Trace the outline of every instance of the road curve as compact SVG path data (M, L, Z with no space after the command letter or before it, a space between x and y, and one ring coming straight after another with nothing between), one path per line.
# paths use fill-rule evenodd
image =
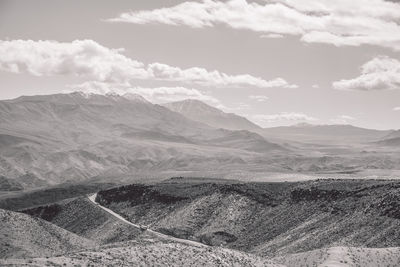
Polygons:
M190 240L177 238L149 229L146 230L146 231L155 235L159 237L177 242L182 243L193 246L202 247L208 247L208 246L202 243ZM109 209L101 205L95 201L96 199L97 193L87 196L90 201L121 221L125 223L141 229L142 227L127 220L120 215Z

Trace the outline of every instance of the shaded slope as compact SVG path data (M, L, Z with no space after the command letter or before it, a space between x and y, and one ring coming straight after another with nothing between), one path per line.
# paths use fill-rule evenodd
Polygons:
M24 189L24 187L19 183L13 179L9 179L3 176L0 176L0 191L19 191Z
M3 258L15 257L13 258L24 257L33 257L48 256L56 254L60 254L75 250L86 249L95 246L93 242L83 238L45 221L40 219L34 218L28 215L4 210L0 210L0 257Z
M79 197L79 198L67 200L49 205L25 210L23 212L30 215L41 218L78 235L95 241L102 244L130 240L135 238L140 235L142 231L139 228L128 225L120 221L103 210L98 206L92 203L85 197Z
M1 196L0 201L0 208L12 210L16 211L26 209L32 207L38 206L42 206L46 204L50 204L56 202L66 199L71 198L95 192L99 190L109 188L116 185L112 183L106 183L86 182L88 183L65 184L49 187L37 189L26 191L16 192L10 195Z
M350 180L323 180L312 182L284 183L249 183L245 184L217 183L189 183L173 180L165 183L153 185L131 185L99 192L98 201L134 223L147 225L155 230L178 237L190 239L213 245L221 245L262 255L273 255L299 252L339 245L377 247L400 246L400 235L397 230L400 226L400 181Z

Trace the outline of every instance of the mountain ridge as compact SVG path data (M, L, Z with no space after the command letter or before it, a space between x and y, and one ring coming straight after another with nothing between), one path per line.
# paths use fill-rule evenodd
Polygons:
M132 173L140 171L149 172L164 170L190 169L195 168L200 169L209 168L208 164L227 164L233 161L244 163L262 155L276 151L285 151L282 147L266 140L258 134L214 128L208 125L190 119L165 107L151 103L136 95L106 95L72 93L22 97L12 100L0 101L0 174L8 178L17 178L29 173L52 184L68 181L86 180L92 177L107 173Z
M290 126L283 126L267 128L263 128L262 135L267 138L279 138L287 140L302 142L316 142L327 141L356 142L360 143L378 140L387 135L393 132L393 130L378 130L359 127L349 124L325 124L318 125L306 123L301 123Z
M232 113L227 113L217 108L211 106L199 100L193 99L187 99L185 100L172 102L164 104L163 105L171 110L179 113L193 120L201 122L217 128L224 128L232 130L242 130L257 131L262 129L261 127L254 123L250 121L246 118Z

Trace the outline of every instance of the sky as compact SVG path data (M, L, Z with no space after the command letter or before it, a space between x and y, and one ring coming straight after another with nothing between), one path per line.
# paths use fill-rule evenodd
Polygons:
M93 0L82 1L38 0L34 1L0 0L0 99L9 99L24 95L50 94L77 91L88 93L138 93L154 103L160 103L195 98L228 112L239 114L264 127L269 127L301 123L326 124L347 124L376 129L400 129L400 5L399 1L367 0L270 0L188 1L166 0L127 1L117 0L109 1Z

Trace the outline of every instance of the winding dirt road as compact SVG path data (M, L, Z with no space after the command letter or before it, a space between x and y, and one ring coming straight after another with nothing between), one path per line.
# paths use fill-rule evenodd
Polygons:
M202 247L208 247L208 246L202 243L190 240L173 237L150 229L146 229L147 232L155 235L161 238L162 238L176 242L182 243L193 246ZM142 229L142 227L127 220L120 215L109 209L101 205L95 201L96 199L97 193L96 193L89 196L88 197L89 200L97 206L101 208L113 216L117 218L121 221L127 224L131 225L140 229Z

